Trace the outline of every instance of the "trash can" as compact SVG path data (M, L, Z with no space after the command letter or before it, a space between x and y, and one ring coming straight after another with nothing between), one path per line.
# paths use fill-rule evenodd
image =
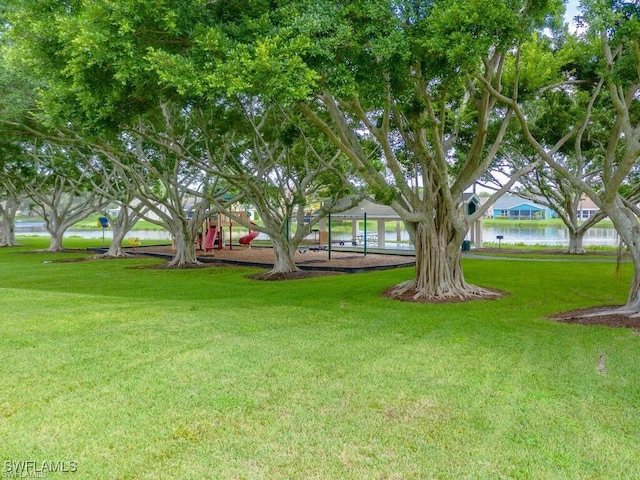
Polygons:
M462 243L461 250L464 252L469 252L471 249L471 241L469 240L464 240Z

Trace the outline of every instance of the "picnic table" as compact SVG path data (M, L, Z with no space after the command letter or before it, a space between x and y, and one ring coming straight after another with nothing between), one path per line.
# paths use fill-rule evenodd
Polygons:
M378 234L376 233L367 233L366 236L366 240L367 244L373 243L377 243L378 239ZM355 237L358 244L364 244L365 237L364 234L360 234Z

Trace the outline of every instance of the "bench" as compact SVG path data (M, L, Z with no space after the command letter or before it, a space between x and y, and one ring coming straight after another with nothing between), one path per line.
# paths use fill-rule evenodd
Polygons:
M321 251L326 250L329 248L326 246L314 245L316 246L311 246L307 247L299 246L298 248L298 252L301 253L305 253L308 251L312 251L317 252Z
M377 243L378 239L378 235L373 233L369 234L369 233L366 235L366 240L367 244L372 243ZM356 240L358 244L363 244L365 239L365 236L362 234L358 235L356 235Z

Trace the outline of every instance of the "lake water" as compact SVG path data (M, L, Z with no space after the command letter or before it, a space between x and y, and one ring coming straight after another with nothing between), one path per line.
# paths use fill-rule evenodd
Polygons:
M512 244L562 246L569 246L569 237L568 230L564 227L532 227L483 227L483 241L488 242L498 242L497 236L503 236L502 244ZM614 228L599 228L595 227L588 230L584 237L584 246L617 246L619 242L619 238Z
M483 227L483 242L497 242L497 236L503 236L501 243L505 245L514 244L560 246L568 246L569 242L568 230L564 227L538 227L533 225L526 227ZM613 228L590 228L584 238L584 246L618 246L618 236ZM42 222L16 222L15 231L17 235L29 235L48 236ZM146 240L171 240L169 232L162 230L137 230L128 234L126 238L133 237ZM65 237L80 237L84 238L102 240L103 234L102 230L69 230L65 233ZM385 238L387 243L394 244L397 240L397 232L387 232ZM334 235L333 241L337 242L341 240L350 241L352 235ZM104 229L104 240L110 240L112 235L111 229ZM409 238L404 228L401 232L401 241L408 242ZM269 239L266 235L260 234L257 239Z
M513 244L559 246L569 246L569 231L564 227L531 227L483 227L482 236L484 242L498 243L498 236L504 237L499 243L506 244ZM591 228L586 233L584 239L584 246L617 246L620 240L614 228ZM397 242L397 232L386 232L385 237L386 244ZM408 232L401 230L401 241L409 242ZM351 239L350 235L335 236L334 241Z
M16 235L38 236L48 236L49 234L44 227L43 222L31 221L22 221L15 224L15 231ZM135 237L140 239L149 240L170 240L170 233L164 230L137 230L128 234L125 238ZM103 230L67 230L64 235L64 238L73 237L78 237L90 239L103 239ZM104 239L109 241L112 237L112 230L109 228L104 229Z

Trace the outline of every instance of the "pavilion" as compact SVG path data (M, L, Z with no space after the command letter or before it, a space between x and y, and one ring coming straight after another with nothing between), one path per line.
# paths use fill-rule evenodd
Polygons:
M401 242L402 236L403 223L399 216L390 206L376 203L370 199L363 199L351 208L347 208L353 201L353 197L347 197L339 201L335 209L336 213L330 214L330 219L324 218L319 222L319 244L329 244L329 233L326 220L351 221L352 227L352 241L356 244L366 243L371 247L382 249L387 248L385 238L387 222L395 222L396 242ZM475 213L481 204L480 199L473 193L463 193L463 207L467 216ZM482 232L481 219L472 224L467 235L467 239L478 247L482 247ZM377 221L377 228L373 231L360 231L360 223L365 220L369 221Z

